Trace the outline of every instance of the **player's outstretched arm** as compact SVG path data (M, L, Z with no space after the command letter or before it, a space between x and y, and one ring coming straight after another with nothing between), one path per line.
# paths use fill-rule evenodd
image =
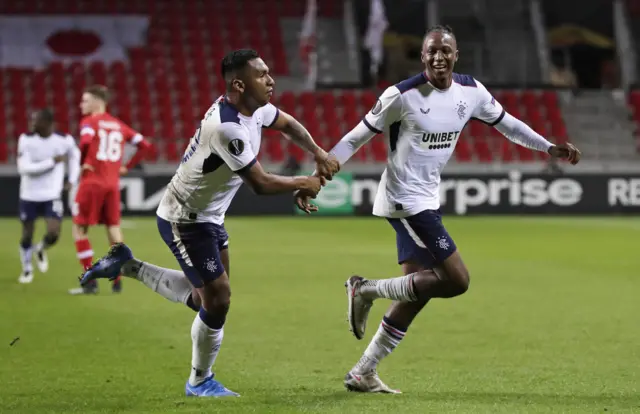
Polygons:
M326 151L316 144L313 138L303 125L292 116L282 111L278 111L275 121L268 127L277 130L288 136L291 141L301 148L312 154L316 163L316 170L318 174L330 180L333 175L338 172L340 168L340 164L333 156L329 155Z
M378 133L374 131L366 125L365 121L362 121L348 133L330 150L330 154L334 156L342 164L346 162L360 148ZM299 190L294 196L294 204L302 211L308 214L318 210L317 206L311 204L310 199L315 197L315 195L303 190ZM319 175L316 170L312 175Z
M475 107L473 111L472 117L492 126L513 142L524 147L542 152L546 152L555 157L566 159L572 164L576 164L580 161L581 154L579 150L571 144L566 144L554 145L536 132L523 122L514 117L505 111L501 104L491 95L482 83L474 79L476 86L477 99Z
M506 137L513 142L524 147L548 153L554 157L565 159L569 162L574 165L578 163L581 157L581 153L574 145L569 143L557 145L553 144L537 133L525 123L507 113L505 113L502 119L494 127Z
M230 169L241 177L251 188L257 194L264 195L268 194L289 193L303 189L312 192L314 196L326 182L324 177L288 177L271 174L265 172L252 149L252 143L245 130L235 123L227 123L217 126L205 121L197 132L196 140L204 140L209 142L212 153L218 156ZM214 171L218 166L211 168L205 165L202 172L206 174L208 170Z
M379 97L375 105L365 116L362 121L358 124L350 131L330 150L329 154L335 156L338 161L342 164L346 163L361 147L369 141L377 134L382 133L387 126L399 120L402 109L402 104L401 93L398 88L394 86L386 89ZM318 210L317 206L310 203L311 196L303 191L298 191L294 197L294 203L301 210L308 213Z
M326 182L324 177L310 176L297 176L291 177L283 176L267 173L262 167L260 163L256 161L247 168L237 172L242 178L244 182L248 184L255 193L259 195L264 195L286 193L290 193L299 190L303 190L315 197L322 187Z

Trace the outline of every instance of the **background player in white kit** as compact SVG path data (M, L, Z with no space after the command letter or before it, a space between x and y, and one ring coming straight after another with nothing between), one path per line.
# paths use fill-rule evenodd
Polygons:
M32 256L34 252L39 271L45 273L48 269L47 249L56 243L59 237L64 208L61 198L63 187L69 189L77 183L80 170L80 152L74 140L70 135L54 133L53 128L54 121L52 112L48 108L32 113L30 133L19 136L18 145L17 167L20 175L20 191L19 212L22 225L22 237L20 243L20 253L22 265L22 272L19 278L19 283L31 283L33 279ZM46 233L42 240L33 248L32 243L35 219L39 217L44 217L46 224ZM64 184L66 162L68 182Z
M387 298L393 301L378 330L362 357L345 377L345 386L352 391L398 393L382 382L375 371L378 363L400 343L414 318L431 298L448 298L463 294L469 287L469 273L453 241L441 222L439 195L440 173L453 152L461 131L470 119L476 119L491 125L517 144L565 159L574 164L580 160L580 152L571 144L553 145L530 128L504 111L482 84L471 76L452 73L458 57L456 38L449 27L437 26L428 31L423 43L422 60L426 67L424 72L387 89L364 119L330 151L343 164L364 144L378 133L384 133L389 142L389 158L375 198L373 214L387 219L396 231L398 262L402 266L405 276L380 280L368 280L353 275L346 283L349 304L348 317L351 330L358 340L363 338L369 312L375 298ZM300 191L296 197L297 206L307 212L315 210L304 193Z
M244 181L258 194L292 193L297 190L304 190L313 195L339 170L339 163L319 147L301 124L269 103L274 84L266 65L254 50L238 50L227 55L222 62L222 73L227 85L226 95L219 98L207 112L184 155L180 166L168 186L157 212L157 222L160 235L176 257L183 272L162 268L134 259L128 247L123 244L115 245L109 253L83 274L81 285L97 278L115 278L121 270L123 275L136 278L169 300L184 303L198 312L192 326L192 371L185 388L188 396L216 397L238 396L213 378L211 368L217 356L223 337L223 328L230 303L228 235L224 227L225 214L234 196ZM263 127L274 128L288 135L294 142L314 155L319 176L303 177L287 177L266 173L256 158L261 144L261 131Z

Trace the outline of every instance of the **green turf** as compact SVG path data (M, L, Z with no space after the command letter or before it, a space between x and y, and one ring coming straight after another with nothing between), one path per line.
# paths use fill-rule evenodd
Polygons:
M0 413L192 413L213 412L236 413L267 412L363 413L368 412L420 413L466 412L471 413L568 412L583 413L640 411L640 282L638 278L640 219L509 218L450 218L445 221L470 269L472 281L469 292L460 298L432 301L396 350L380 367L381 379L405 393L391 396L348 394L342 387L342 377L360 356L387 305L383 300L375 305L365 341L356 341L348 331L343 282L354 271L369 277L391 277L400 273L395 261L395 237L391 227L382 219L299 219L228 219L227 227L231 235L232 306L216 371L223 383L244 396L236 400L188 399L182 395L190 367L192 311L161 298L137 282L126 279L122 296L112 295L104 282L100 296L72 298L66 294L79 272L67 220L60 244L50 251L51 271L45 275L37 274L33 284L24 286L17 284L19 224L14 220L0 220L3 270L0 277ZM175 268L173 257L158 236L153 219L128 220L125 237L138 257ZM95 251L102 254L107 248L102 228L91 233Z

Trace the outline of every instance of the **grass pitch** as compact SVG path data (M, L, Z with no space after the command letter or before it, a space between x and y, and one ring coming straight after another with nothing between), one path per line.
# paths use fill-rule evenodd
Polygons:
M401 272L395 261L395 235L384 219L230 218L226 226L230 234L232 305L215 373L226 386L242 394L241 399L197 399L184 397L184 386L190 367L192 310L167 301L135 281L125 280L123 294L115 296L104 281L99 296L71 297L66 294L80 272L66 219L61 242L50 251L50 271L29 285L19 285L18 220L0 220L1 263L0 290L0 413L294 413L345 413L386 412L401 413L640 412L640 280L638 274L639 219L535 218L444 218L472 274L470 292L456 299L431 301L395 352L380 365L382 380L405 393L401 395L364 395L345 392L341 379L362 353L388 304L380 300L373 308L366 338L358 342L348 331L343 283L352 272L373 278L397 276ZM163 266L178 267L158 235L153 219L128 219L125 238L138 257ZM108 249L103 230L97 228L90 235L98 256Z

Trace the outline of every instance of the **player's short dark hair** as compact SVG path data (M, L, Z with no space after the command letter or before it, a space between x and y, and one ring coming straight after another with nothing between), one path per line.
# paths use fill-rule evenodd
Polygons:
M93 85L86 88L85 92L90 94L95 97L105 102L105 103L108 102L109 98L109 91L107 87L103 85Z
M38 117L44 121L49 123L53 123L54 121L54 116L53 111L49 108L43 108L38 111Z
M447 34L455 38L455 35L453 30L451 26L447 25L436 25L431 27L426 31L425 37L434 32L437 32L443 34Z
M259 58L258 52L252 49L238 49L240 50L235 50L229 53L222 59L221 66L221 74L226 81L228 76L242 69L246 66L248 62L254 59Z

